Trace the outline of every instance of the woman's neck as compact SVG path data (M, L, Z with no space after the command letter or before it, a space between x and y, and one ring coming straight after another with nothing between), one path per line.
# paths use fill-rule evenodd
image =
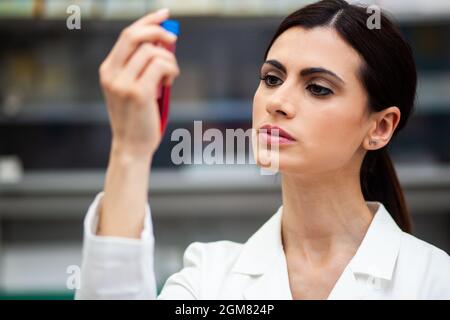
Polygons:
M355 252L363 238L373 217L373 213L366 204L360 186L359 175L341 171L336 173L312 177L283 174L282 181L283 208L282 223L282 237L285 250L308 261L313 264L324 264L338 252Z

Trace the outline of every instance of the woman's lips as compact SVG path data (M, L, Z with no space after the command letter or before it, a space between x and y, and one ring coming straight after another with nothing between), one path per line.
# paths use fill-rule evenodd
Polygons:
M259 135L258 135L261 142L264 143L268 145L276 145L274 144L281 145L291 144L295 143L295 141L285 138L286 137L276 136L272 135L265 132L260 132Z
M262 142L269 145L273 145L275 144L280 145L284 145L291 144L295 143L295 139L282 129L276 126L264 125L258 131L258 136L261 142Z

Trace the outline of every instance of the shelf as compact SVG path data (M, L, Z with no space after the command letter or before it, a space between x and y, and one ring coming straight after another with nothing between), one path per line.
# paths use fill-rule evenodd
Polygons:
M153 170L150 180L149 197L154 216L165 218L185 216L234 216L244 214L258 216L271 212L281 203L280 176L262 176L256 166L236 166L198 166L185 167L175 170ZM96 194L103 189L104 171L63 171L61 172L30 172L25 174L21 182L12 184L0 183L0 218L52 217L57 218L81 218ZM431 165L397 165L397 171L406 195L407 201L413 212L439 213L450 212L450 166L436 166Z
M72 103L52 104L38 104L21 107L18 113L10 116L0 115L0 124L43 124L62 123L66 124L81 123L91 123L108 124L108 116L106 107L102 101L79 104ZM196 120L220 122L237 121L251 121L252 105L252 100L210 100L212 101L194 102L171 102L170 117L170 121L179 122L183 122Z
M69 15L66 10L71 5L75 4L79 6L83 19L103 19L107 20L124 19L134 19L141 16L146 12L153 11L160 8L167 7L171 9L172 15L185 16L196 16L200 15L207 16L285 16L305 5L315 1L309 0L288 0L278 1L256 0L247 1L233 0L186 0L182 1L170 0L79 0L75 1L71 0L3 0L0 4L0 18L33 18L38 17L46 19L58 19L65 18ZM399 20L413 20L444 19L450 17L450 3L446 0L434 0L432 6L429 2L418 0L362 0L353 2L379 5L384 10L391 12Z
M69 274L66 271L69 265L75 265L79 266L81 262L81 245L77 242L73 243L14 245L2 243L3 246L0 258L0 298L4 297L21 296L35 296L39 299L50 298L66 298L74 293L72 290L65 288L66 282Z
M225 0L186 0L182 1L166 0L104 0L100 1L90 0L80 0L76 1L68 0L24 0L20 1L8 0L4 0L0 5L0 17L25 18L29 18L38 17L48 19L58 19L68 17L67 8L71 5L76 4L80 10L83 19L106 19L110 20L119 19L134 19L139 17L148 12L166 7L170 8L172 15L185 16L201 15L218 16L245 16L284 15L311 1L271 1L257 0L247 1Z

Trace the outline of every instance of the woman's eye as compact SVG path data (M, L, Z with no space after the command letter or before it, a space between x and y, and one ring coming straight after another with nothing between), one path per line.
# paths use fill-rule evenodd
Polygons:
M318 96L325 96L329 95L333 93L333 91L325 87L315 84L311 84L307 86L307 90L309 90L313 95Z
M260 80L264 81L267 86L272 87L270 86L275 86L280 84L281 81L282 80L277 77L272 75L266 75L262 77L260 77ZM279 80L280 82L278 82Z

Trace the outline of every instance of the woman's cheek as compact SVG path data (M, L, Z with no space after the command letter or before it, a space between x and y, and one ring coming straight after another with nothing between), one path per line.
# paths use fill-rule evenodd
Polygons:
M308 140L305 146L308 150L306 151L309 155L308 159L312 165L316 166L318 170L325 170L336 169L343 166L351 157L354 152L352 140L353 140L352 133L355 134L353 121L344 117L339 114L334 114L329 112L315 119L313 125L308 127L307 131Z
M360 123L354 115L350 117L343 117L340 122L334 124L333 137L330 137L334 144L332 147L338 156L336 157L338 162L341 166L345 165L354 155L357 149L361 142L361 134L360 132L361 128L359 124Z
M259 89L257 89L256 93L255 93L253 101L252 114L252 128L256 130L261 124L264 120L265 106L264 102L265 103L263 95L259 92Z

